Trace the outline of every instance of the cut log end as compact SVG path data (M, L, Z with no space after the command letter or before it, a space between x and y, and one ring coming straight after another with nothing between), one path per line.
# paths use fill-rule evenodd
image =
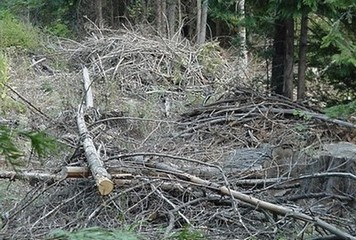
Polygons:
M97 183L98 189L101 195L107 195L111 193L113 189L114 185L112 181L106 177L102 177L97 179Z

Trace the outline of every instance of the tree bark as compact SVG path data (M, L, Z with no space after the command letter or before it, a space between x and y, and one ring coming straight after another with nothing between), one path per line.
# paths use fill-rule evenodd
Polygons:
M166 0L156 0L156 14L157 30L160 35L164 37L167 37L167 26L166 28L167 18L166 13L167 9L167 5Z
M96 20L99 27L100 28L102 28L103 24L103 3L102 1L104 0L96 0L95 5L96 3L95 7L96 11Z
M299 54L298 75L297 97L298 100L303 100L305 97L305 76L307 65L307 61L306 57L307 51L307 44L308 24L308 12L304 10L302 13L301 24L300 36L299 47Z
M276 19L275 20L275 28L273 46L274 50L272 62L272 67L271 86L271 91L276 94L282 95L283 93L284 79L284 69L285 47L285 38L286 28L285 23L283 19L278 18Z
M201 41L200 39L201 35L200 37L201 28L201 24L202 8L201 10L202 6L201 0L197 0L197 13L196 17L197 21L196 22L196 42L198 45Z
M283 95L293 100L293 84L294 80L293 73L294 49L294 21L293 17L292 17L285 19L286 31L285 51L284 68L284 91Z
M240 56L243 69L246 69L248 62L248 56L246 44L246 30L245 26L241 25L240 24L239 31L239 35L241 43L240 47L241 51L241 52ZM239 0L238 3L238 7L239 15L243 18L245 18L245 0Z
M169 0L168 3L167 7L167 11L168 29L168 34L167 34L169 38L172 38L174 36L176 23L176 15L177 1L175 0Z
M81 138L81 143L83 147L88 164L92 174L96 181L96 184L101 195L107 195L112 192L113 188L113 182L111 181L111 177L106 170L103 163L100 158L95 147L92 139L89 133L85 123L83 109L84 106L79 105L78 109L77 118L77 122L78 128Z
M161 2L162 6L162 27L161 32L162 36L167 37L168 28L167 19L167 5L166 0L162 0Z
M179 0L177 1L178 9L178 25L180 29L183 25L182 9L182 5L181 0Z
M162 34L163 24L163 15L162 4L162 0L157 0L156 1L156 27L159 34ZM166 0L163 0L164 1Z
M201 44L205 42L206 36L207 19L208 7L208 0L203 0L202 6L201 17L200 37L199 40L200 40L199 44Z

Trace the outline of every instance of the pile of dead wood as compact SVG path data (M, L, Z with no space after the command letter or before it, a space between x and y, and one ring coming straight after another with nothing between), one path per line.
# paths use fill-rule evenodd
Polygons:
M77 129L77 134L68 145L72 147L59 171L46 172L34 171L1 172L0 177L28 179L34 186L22 201L3 216L3 232L9 238L41 238L55 228L72 230L95 226L110 228L122 228L134 225L139 233L150 238L170 238L183 229L201 232L210 239L241 239L246 238L273 239L281 236L353 239L356 232L356 226L353 220L355 205L355 147L353 143L356 125L339 119L331 119L311 107L291 102L285 99L261 94L249 89L235 87L217 101L212 101L184 113L177 119L149 119L127 116L123 113L115 115L99 111L95 106L92 91L98 81L122 81L122 86L144 91L153 84L165 81L170 84L181 78L193 85L197 83L204 85L208 78L199 64L198 53L184 42L176 43L151 39L129 32L112 35L101 35L100 30L91 38L68 51L72 59L78 59L90 67L81 69L83 76L83 99L69 120L63 121L68 129ZM151 127L147 135L133 136L132 129L138 126L137 122ZM132 142L135 148L129 149L122 145ZM180 77L175 78L178 70Z

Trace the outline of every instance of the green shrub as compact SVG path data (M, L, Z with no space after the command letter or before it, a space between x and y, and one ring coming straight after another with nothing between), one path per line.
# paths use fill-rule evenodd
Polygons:
M40 40L39 31L35 28L29 24L27 24L17 19L12 15L8 13L2 13L0 16L0 48L15 47L19 47L27 49L33 49L37 48L40 44Z
M48 27L45 28L45 32L49 32L47 33L60 37L69 37L73 34L72 33L67 24L60 22L56 22L58 23L53 24Z

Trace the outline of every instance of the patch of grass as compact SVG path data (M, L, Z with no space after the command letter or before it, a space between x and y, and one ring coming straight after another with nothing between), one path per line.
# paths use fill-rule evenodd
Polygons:
M40 37L39 32L36 28L29 24L24 23L9 13L2 13L0 16L0 48L17 47L33 50L40 46Z
M46 81L42 83L40 87L41 90L46 93L52 93L54 91L54 87L52 83L50 81Z
M5 85L8 81L9 77L8 72L8 66L7 59L4 53L0 51L0 100L3 101L6 95L6 89Z
M64 231L62 230L57 230L53 231L47 239L50 240L50 239L63 240L138 240L138 239L134 234L130 232L126 232L119 230L112 230L104 229L97 227L90 227L92 228L87 228L79 230L75 232Z
M23 104L15 101L8 96L8 90L6 86L6 84L8 84L10 77L9 78L8 66L9 66L8 62L8 58L6 54L4 52L0 51L0 110L5 113L10 111L25 112L27 107ZM1 33L1 28L0 31ZM1 34L0 37L1 39Z
M174 234L172 239L183 240L204 240L206 239L203 234L199 231L197 230L193 230L191 229L187 226L185 226L182 230Z

